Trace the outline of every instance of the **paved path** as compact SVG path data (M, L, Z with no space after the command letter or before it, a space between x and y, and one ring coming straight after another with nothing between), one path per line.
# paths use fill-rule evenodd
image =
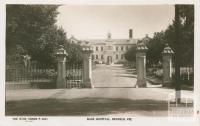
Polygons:
M136 81L136 75L132 74L136 71L135 70L126 68L121 65L111 65L97 64L96 68L93 70L92 74L93 79L93 83L94 87L112 87L114 88L119 87L135 87Z

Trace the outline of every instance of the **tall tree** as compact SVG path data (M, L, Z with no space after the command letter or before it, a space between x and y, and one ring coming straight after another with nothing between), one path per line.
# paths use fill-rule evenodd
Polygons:
M165 32L163 31L159 32L155 32L154 35L154 37L152 39L151 38L147 44L148 51L147 52L147 60L148 62L147 61L148 64L146 65L150 66L154 64L158 64L160 60L161 62L162 60L162 54L161 52L163 51L165 40Z
M56 5L7 5L6 8L6 42L6 51L7 55L6 56L8 60L10 56L11 57L16 57L16 53L18 56L25 54L27 54L31 55L31 59L39 62L42 64L51 64L55 58L53 58L54 53L56 48L58 44L62 44L66 42L66 34L62 28L58 28L55 24L58 13L57 8L59 7ZM11 59L11 61L15 61L12 58Z
M48 30L50 28L49 27L53 26L56 21L56 17L58 13L56 8L59 6L49 5L7 5L6 10L7 13L6 18L6 44L9 48L7 50L8 54L12 49L11 46L15 46L18 44L22 45L28 49L32 48L31 47L30 45L34 45L44 32Z
M181 91L180 93L181 89L180 76L180 60L181 62L180 55L180 48L181 50L180 45L181 45L180 40L180 23L181 25L180 16L180 12L179 5L175 5L175 20L174 24L175 30L175 41L174 45L175 53L175 84L176 96L176 100L179 104L181 101Z

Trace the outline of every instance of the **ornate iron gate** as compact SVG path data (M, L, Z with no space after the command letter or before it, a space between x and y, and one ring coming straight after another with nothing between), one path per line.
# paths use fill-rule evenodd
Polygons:
M66 88L82 88L84 87L83 82L83 60L81 55L77 55L72 59L74 60L67 60L66 63Z

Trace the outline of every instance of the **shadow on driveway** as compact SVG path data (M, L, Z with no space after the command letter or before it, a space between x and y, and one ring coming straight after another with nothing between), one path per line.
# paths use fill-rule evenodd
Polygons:
M87 116L102 115L106 115L110 114L131 112L146 111L150 112L153 111L162 111L167 112L167 104L165 101L147 100L132 100L128 99L112 98L78 98L76 99L41 99L16 101L12 101L6 102L6 108L5 112L7 116L11 115L28 116L64 116L62 115L71 116ZM161 115L156 115L159 116Z

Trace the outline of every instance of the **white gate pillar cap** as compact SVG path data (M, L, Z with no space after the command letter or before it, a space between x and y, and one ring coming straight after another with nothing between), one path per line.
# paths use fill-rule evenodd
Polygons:
M163 54L174 54L174 52L169 46L167 42L165 45L165 47L162 53Z
M90 46L83 46L82 49L83 53L92 53L93 52L93 48Z
M138 44L136 50L138 52L146 52L148 49L146 45L142 42L143 43Z
M68 54L64 48L64 46L63 45L59 45L59 49L57 50L56 55L59 55L68 56Z

